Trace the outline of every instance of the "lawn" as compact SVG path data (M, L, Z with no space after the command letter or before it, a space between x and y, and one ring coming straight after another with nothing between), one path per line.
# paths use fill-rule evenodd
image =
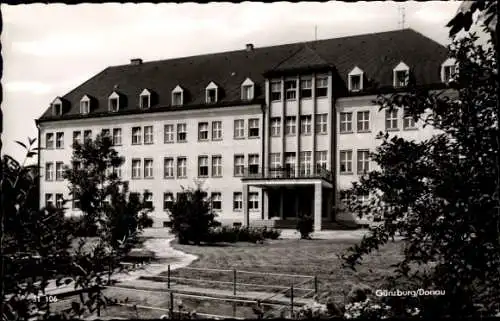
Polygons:
M348 248L357 242L356 240L272 240L262 244L239 243L227 245L203 246L181 245L173 241L172 246L176 249L199 256L189 267L203 268L234 269L248 271L295 274L314 275L318 277L318 286L319 300L323 301L330 295L341 303L354 284L362 283L370 286L375 289L382 286L382 282L386 276L393 274L393 270L390 266L400 259L402 242L392 242L381 248L379 252L371 254L364 259L363 264L355 271L341 267L341 261L337 255L342 253ZM247 274L238 274L238 282L287 286L291 285L291 279L274 276L266 276ZM232 281L232 273L203 273L199 271L181 269L172 272L172 276L208 279L222 281ZM227 287L227 285L209 285L215 287ZM298 283L303 280L297 279L294 284ZM309 283L307 287L311 288L313 283Z

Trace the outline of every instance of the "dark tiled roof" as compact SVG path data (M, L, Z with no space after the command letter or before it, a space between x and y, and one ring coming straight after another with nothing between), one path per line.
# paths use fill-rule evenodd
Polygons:
M79 101L86 94L95 98L94 105L90 116L107 112L108 104L107 98L115 90L126 96L126 105L120 108L130 114L134 110L139 111L139 94L146 88L155 93L156 98L151 109L167 110L171 103L171 91L179 84L184 90L184 105L203 107L205 96L205 87L212 81L219 86L219 102L223 105L235 104L241 106L241 83L248 77L253 80L256 86L256 100L261 101L264 97L264 74L268 72L283 72L287 70L301 70L311 68L328 68L336 73L334 83L338 96L346 95L347 74L356 66L363 70L367 79L374 85L381 87L392 85L392 70L400 61L404 61L410 68L418 84L426 85L440 83L440 65L446 59L447 49L434 41L410 29L401 30L299 43L234 51L173 59L109 67L62 97L70 103L70 107L63 117L75 118L79 113ZM49 107L39 120L54 119Z

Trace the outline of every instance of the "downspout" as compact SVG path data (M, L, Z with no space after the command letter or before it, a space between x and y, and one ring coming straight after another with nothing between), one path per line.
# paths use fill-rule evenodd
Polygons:
M38 148L37 153L37 175L36 180L38 192L37 193L38 197L37 201L39 205L39 207L42 207L40 202L42 198L41 195L41 168L40 159L41 133L39 121L38 119L35 119L35 123L37 128L38 135L37 140L37 144Z
M261 162L262 173L264 176L266 172L265 163L265 157L267 156L265 152L266 130L266 123L267 125L266 118L266 104L265 102L261 105L262 115L262 136L261 153L262 157ZM264 211L264 194L262 190L261 191L261 218L263 221L265 216Z

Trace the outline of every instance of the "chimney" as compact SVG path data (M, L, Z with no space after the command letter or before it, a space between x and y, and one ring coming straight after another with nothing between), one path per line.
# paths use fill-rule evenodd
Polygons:
M248 44L246 44L246 51L248 52L253 51L254 47L254 45L250 43Z
M131 64L134 65L139 65L143 63L141 62L143 62L141 58L133 58L135 59L131 59Z

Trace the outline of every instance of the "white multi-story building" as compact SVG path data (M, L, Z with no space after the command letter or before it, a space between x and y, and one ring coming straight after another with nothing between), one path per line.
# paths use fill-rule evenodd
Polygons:
M134 192L150 191L147 199L154 207L155 227L168 223L167 206L184 187L194 187L197 181L207 190L221 222L275 226L305 214L314 216L316 230L330 226L332 221L353 221L352 216L335 212L341 190L346 189L364 173L375 168L368 155L380 142L375 137L379 131L393 131L401 136L419 139L430 137L434 131L404 116L404 111L380 112L373 101L378 94L404 91L410 80L425 88L443 88L453 71L453 62L448 59L445 47L410 29L396 31L259 48L248 44L244 50L150 62L133 59L129 65L109 67L65 95L55 99L47 110L37 121L41 149L39 163L42 173L40 188L41 207L51 203L61 207L63 199L70 199L67 183L62 178L62 166L70 164L73 142L95 137L96 133L105 133L112 137L116 149L126 161L117 171ZM68 212L78 213L78 204L74 201Z

